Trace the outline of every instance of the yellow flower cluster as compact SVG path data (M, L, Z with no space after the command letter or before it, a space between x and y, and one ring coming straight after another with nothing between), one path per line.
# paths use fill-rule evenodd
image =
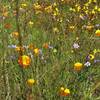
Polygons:
M70 94L70 90L67 88L61 87L60 90L60 95L63 96L69 96Z

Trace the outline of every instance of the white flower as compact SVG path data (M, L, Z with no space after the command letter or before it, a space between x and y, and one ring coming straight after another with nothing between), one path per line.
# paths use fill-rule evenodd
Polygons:
M73 48L78 49L80 47L78 43L74 43L73 46Z
M87 62L83 65L87 67L91 66L91 63L90 62Z
M16 48L16 45L15 45L11 44L13 45L8 45L8 48Z

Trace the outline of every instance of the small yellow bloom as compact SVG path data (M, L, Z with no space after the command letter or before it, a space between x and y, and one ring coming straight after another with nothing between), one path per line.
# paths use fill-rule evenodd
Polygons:
M74 70L79 71L83 68L83 64L79 62L78 62L74 64Z
M96 13L95 10L92 10L91 13L94 14Z
M11 35L16 38L18 38L19 34L19 33L15 31L16 32L12 32Z
M5 13L4 11L2 15L5 17L8 17L8 12L6 11Z
M90 60L93 60L95 58L93 54L90 54L89 56Z
M40 4L36 3L34 5L33 3L33 8L36 10L41 10L42 8Z
M70 90L67 88L61 87L60 90L60 95L63 96L68 96L70 94Z
M86 29L90 31L91 30L95 27L92 25L88 25L87 24Z
M88 14L90 12L87 10L85 10L85 13Z
M100 36L100 30L98 30L100 29L96 30L95 34L97 35L95 36Z
M35 48L34 51L34 52L37 56L39 53L39 48Z
M81 8L80 6L77 6L77 11L79 12Z
M98 6L96 5L94 8L94 10L98 10Z
M94 56L97 52L97 50L95 48L93 51Z
M63 91L64 91L64 87L61 87L60 90Z
M24 48L19 46L16 46L15 50L18 52L20 52L20 51L24 52Z
M53 32L59 32L59 29L56 27L54 27L53 30Z
M22 8L26 8L27 6L27 4L26 3L22 3L21 6Z
M68 9L71 11L75 12L77 11L73 8Z
M76 37L76 40L79 40L79 37Z
M100 12L100 8L98 8L98 12Z
M66 95L70 94L70 91L67 87L64 91L64 92Z
M30 26L34 24L32 21L29 21L29 24Z
M53 10L52 6L49 6L45 8L45 10L47 13L51 13Z
M71 29L74 29L76 27L72 25L73 26L68 27Z
M28 79L27 82L28 85L31 86L34 84L35 84L36 81L33 79Z
M28 48L32 50L34 50L35 47L34 44L30 43L32 44L29 44Z

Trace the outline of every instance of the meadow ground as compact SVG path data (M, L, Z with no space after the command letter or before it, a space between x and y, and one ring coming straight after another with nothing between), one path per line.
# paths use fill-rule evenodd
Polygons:
M100 0L0 0L0 59L0 100L100 100Z

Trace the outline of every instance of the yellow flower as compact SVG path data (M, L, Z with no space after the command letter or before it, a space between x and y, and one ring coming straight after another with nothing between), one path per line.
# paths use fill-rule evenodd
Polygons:
M19 46L16 46L15 50L18 52L22 52L20 51L24 52L24 48Z
M85 10L85 13L88 14L90 12L87 10Z
M16 32L12 32L11 35L16 38L18 38L19 34L19 33L15 31Z
M73 29L75 28L75 26L71 26L68 28Z
M94 56L97 52L97 50L95 48L93 51Z
M60 95L63 96L68 96L70 94L70 90L67 88L61 87L60 90Z
M83 68L83 64L79 62L78 62L74 64L74 69L75 71L79 71Z
M18 60L19 66L20 64L23 68L27 68L27 66L29 66L31 62L31 60L29 56L25 55L21 56L20 56Z
M29 21L29 24L30 26L34 24L32 21Z
M100 8L98 8L98 12L100 12Z
M77 6L77 11L79 12L81 8L80 6Z
M5 17L8 17L8 12L6 11L5 13L4 11L2 15Z
M76 37L76 40L79 40L79 37Z
M77 11L73 8L68 9L71 11L75 12Z
M100 49L94 49L93 51L93 55L97 54L95 53L100 53Z
M90 54L89 56L90 60L93 60L95 58L93 54Z
M70 91L67 87L64 91L65 94L68 95L70 94Z
M95 10L92 10L91 13L94 14L96 13Z
M95 36L100 36L100 30L98 30L100 29L96 30L95 34L97 35Z
M42 9L41 5L37 4L39 3L34 3L36 4L33 4L34 9L37 10L41 10Z
M45 8L45 10L47 13L51 13L53 11L52 6L49 6Z
M60 90L63 91L64 91L64 87L61 87Z
M59 29L56 27L54 27L53 30L53 32L59 32Z
M98 10L98 6L96 5L94 8L94 10Z
M28 85L31 86L34 84L35 84L36 81L33 79L28 79L27 82Z
M29 44L28 48L32 50L34 50L35 47L34 44L30 43L32 44Z
M92 25L88 25L87 24L86 29L90 31L91 30L95 27Z
M35 48L34 51L35 54L38 55L40 51L39 52L39 48Z
M27 6L27 4L26 3L22 3L21 6L22 8L26 8Z
M59 13L59 8L58 10L57 6L53 12L54 17L55 16L57 16L61 13Z

